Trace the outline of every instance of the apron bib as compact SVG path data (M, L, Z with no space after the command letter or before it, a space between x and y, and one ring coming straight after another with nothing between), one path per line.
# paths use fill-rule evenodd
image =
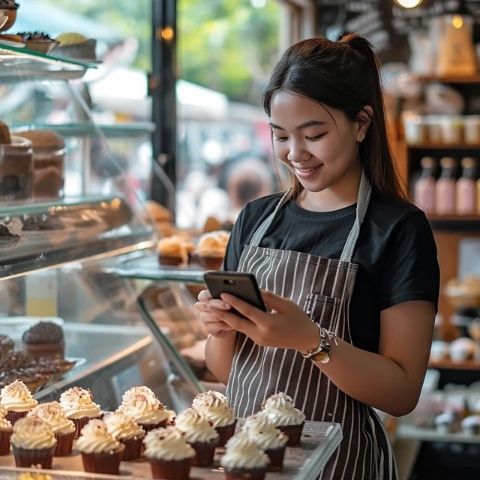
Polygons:
M298 351L259 346L243 334L238 333L235 352L226 392L238 417L246 417L260 410L263 400L277 392L284 392L293 398L296 407L303 411L307 420L341 423L343 432L343 440L327 465L323 474L323 479L366 480L393 480L397 478L394 457L382 423L372 408L350 397L337 388L310 360L304 359ZM331 331L344 341L352 343L349 326L349 308L358 267L351 260L362 222L369 204L371 189L366 176L362 174L357 205L356 218L345 245L340 260L326 258L299 252L258 247L277 213L287 201L287 192L282 198L271 215L261 224L254 234L250 244L244 247L239 263L238 271L254 273L260 287L297 303L314 322Z

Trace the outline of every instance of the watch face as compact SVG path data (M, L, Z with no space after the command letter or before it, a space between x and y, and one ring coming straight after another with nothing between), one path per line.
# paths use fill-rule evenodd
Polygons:
M311 360L315 362L326 363L328 362L329 357L329 353L324 351L321 351L311 357Z

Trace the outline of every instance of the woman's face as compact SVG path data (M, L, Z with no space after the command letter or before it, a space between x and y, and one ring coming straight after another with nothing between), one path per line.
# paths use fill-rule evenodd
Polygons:
M318 192L328 189L343 191L358 187L358 181L361 170L359 156L359 142L363 140L365 134L364 129L359 123L350 121L342 111L330 107L326 107L308 98L292 93L279 91L273 95L271 102L271 110L270 123L273 134L273 142L276 157L286 164L297 178L307 192Z

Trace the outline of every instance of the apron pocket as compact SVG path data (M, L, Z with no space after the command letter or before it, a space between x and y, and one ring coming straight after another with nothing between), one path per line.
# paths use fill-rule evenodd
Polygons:
M340 304L340 299L309 292L306 297L304 308L305 313L316 323L319 323L327 328L335 321Z

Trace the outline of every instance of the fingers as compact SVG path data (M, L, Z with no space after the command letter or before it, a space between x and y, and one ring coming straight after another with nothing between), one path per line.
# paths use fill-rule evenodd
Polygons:
M234 309L249 320L254 322L261 320L261 316L265 313L250 304L232 295L224 293L221 296L222 299Z
M197 297L200 302L206 302L213 298L211 296L209 290L203 290L199 292L198 297Z
M265 290L261 290L262 299L267 307L278 312L285 310L287 300L274 294L270 292Z
M235 313L222 310L212 309L212 313L219 319L223 322L227 324L233 329L243 333L249 336L253 334L256 326L254 322L247 318L242 317Z

